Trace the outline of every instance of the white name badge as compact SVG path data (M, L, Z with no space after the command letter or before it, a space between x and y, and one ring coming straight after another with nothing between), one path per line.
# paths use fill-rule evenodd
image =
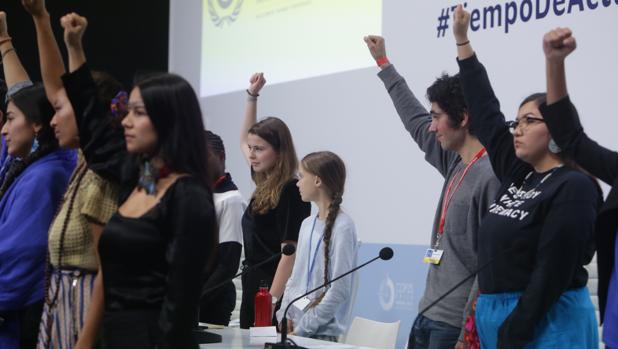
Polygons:
M428 248L423 259L424 264L425 263L439 265L444 252L444 250Z
M311 302L311 300L307 297L303 297L294 303L293 306L295 306L300 310L304 312Z

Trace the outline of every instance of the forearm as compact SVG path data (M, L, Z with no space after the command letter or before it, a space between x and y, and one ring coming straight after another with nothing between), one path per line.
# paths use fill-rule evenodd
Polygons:
M547 104L549 105L554 103L565 97L567 94L567 90L565 69L564 60L546 60L546 68L547 100Z
M83 47L80 43L79 45L67 45L67 48L69 60L69 72L74 72L84 64L86 63L86 56Z
M242 247L241 243L233 242L223 242L218 247L218 263L215 270L208 278L202 289L203 291L220 284L233 277L238 272L239 263ZM203 293L202 297L209 300L217 296L220 289L216 289L211 292Z
M295 258L295 254L290 256L282 255L277 268L270 290L271 295L280 298L284 292L286 283L291 275L293 269Z
M456 39L457 50L458 58L459 60L463 60L471 57L474 55L474 51L471 44L469 40L466 35L466 37Z
M104 309L104 294L102 273L100 269L95 278L91 301L88 307L85 321L78 337L78 340L75 347L77 349L88 349L93 348L98 334L101 327Z
M61 77L65 72L64 65L61 54L53 33L49 13L44 14L39 16L33 17L36 30L40 64L43 81L48 98L51 99L63 88Z
M13 46L11 41L6 41L0 45L0 50L2 57L2 64L4 72L4 77L7 87L9 88L19 82L29 80L29 77L22 64L18 56L16 51ZM0 101L2 103L5 101Z
M245 114L240 133L240 143L241 149L247 160L249 154L248 143L248 132L251 127L257 122L257 98L248 96L245 109Z

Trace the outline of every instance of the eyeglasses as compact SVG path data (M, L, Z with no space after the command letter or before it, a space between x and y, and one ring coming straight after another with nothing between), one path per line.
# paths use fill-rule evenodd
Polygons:
M535 117L534 114L527 114L517 120L509 121L506 122L506 125L511 133L515 133L516 129L520 126L522 131L527 129L527 127L531 124L539 123L541 122L545 122L545 120L541 118Z

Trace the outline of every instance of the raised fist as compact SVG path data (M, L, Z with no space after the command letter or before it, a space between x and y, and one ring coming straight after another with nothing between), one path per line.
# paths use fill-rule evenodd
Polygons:
M248 90L252 95L258 95L261 89L262 89L266 82L266 80L263 73L256 73L251 76L251 77L249 81L250 83Z
M75 13L69 13L61 18L60 22L64 30L64 39L67 46L71 46L73 47L80 46L82 42L82 38L88 24L87 19Z
M572 35L572 31L568 28L557 28L545 34L543 38L543 49L547 60L552 61L562 61L572 52L576 49L576 40Z
M457 44L458 43L462 43L468 41L468 37L467 34L470 21L470 13L462 8L464 7L460 3L456 8L453 14L453 33Z
M9 37L8 30L6 15L7 14L3 11L0 11L0 40Z
M21 0L22 4L26 11L30 13L33 17L43 16L46 12L45 1L43 0Z
M374 35L364 36L364 40L372 56L375 60L386 57L385 45L385 41L383 37Z

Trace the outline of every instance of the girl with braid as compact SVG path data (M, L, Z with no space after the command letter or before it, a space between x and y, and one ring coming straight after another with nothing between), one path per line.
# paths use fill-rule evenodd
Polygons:
M312 289L317 287L355 267L357 258L357 236L355 226L352 220L340 207L344 190L346 172L344 162L335 154L328 151L310 153L304 157L299 166L300 179L297 184L303 201L315 203L319 209L317 214L311 215L302 222L298 240L296 260L291 277L287 282L281 307L276 318L281 319L290 301ZM288 330L291 334L336 342L338 337L346 331L349 321L349 316L354 285L352 274L292 305L288 314Z
M0 52L3 58L2 65L8 86L7 111L2 128L2 137L6 143L6 154L12 158L0 171L0 246L0 319L0 349L34 348L44 299L44 279L48 229L66 188L71 172L75 166L75 156L74 151L60 149L49 124L54 112L45 95L44 88L39 84L33 85L19 60L7 31L6 14L0 11Z

